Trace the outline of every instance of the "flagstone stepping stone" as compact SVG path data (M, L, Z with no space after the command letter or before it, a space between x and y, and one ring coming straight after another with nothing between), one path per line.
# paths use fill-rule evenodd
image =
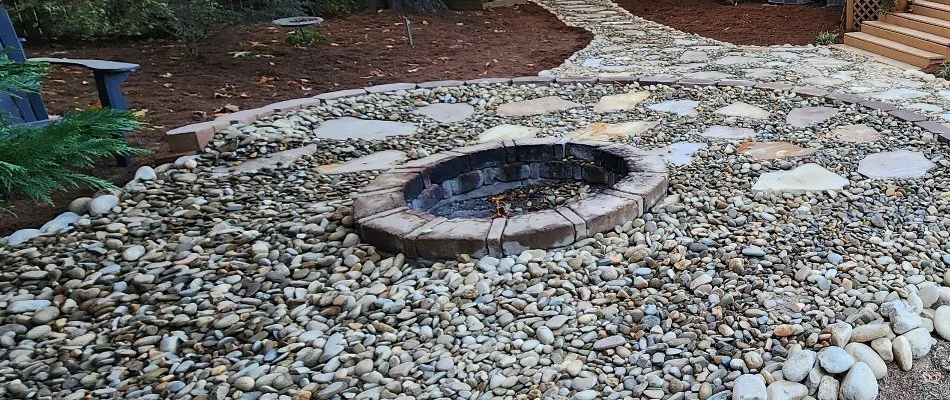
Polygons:
M915 103L907 106L908 108L932 113L938 113L943 111L943 109L937 105L925 103Z
M528 116L544 114L551 112L562 111L581 106L580 104L566 100L556 96L548 96L540 98L503 104L497 108L496 114L500 116Z
M754 137L756 133L754 129L733 127L718 125L713 125L706 129L701 135L705 137L721 139L742 139Z
M691 62L706 61L709 59L709 55L707 53L700 51L685 51L681 56L678 61Z
M303 147L291 149L273 153L261 158L249 159L237 165L228 167L215 167L212 171L212 177L218 177L236 174L245 174L257 172L263 169L272 168L279 166L284 166L292 164L305 155L311 155L318 150L317 145L309 145Z
M460 122L474 115L475 109L471 105L464 103L435 103L423 107L417 110L418 113L439 122L448 123Z
M571 137L582 139L608 141L613 138L627 138L633 136L638 136L657 126L660 121L635 121L615 124L594 123L570 133Z
M615 95L610 95L602 97L594 107L594 112L605 112L631 110L635 109L636 105L646 99L650 96L650 92L646 91L639 91Z
M858 143L864 143L878 141L882 136L873 128L863 124L856 124L852 125L845 125L834 128L833 131L837 139L845 142Z
M859 162L858 172L870 178L877 179L903 179L920 178L926 175L929 170L933 169L936 165L928 159L923 153L906 150L896 150L898 151L884 152L872 154L867 156Z
M831 77L837 79L844 81L851 81L854 79L853 75L858 72L856 71L839 71L832 74Z
M584 61L582 65L585 67L599 67L601 64L601 60L596 58L592 58Z
M924 92L906 88L894 88L871 96L883 100L906 100L919 98L928 96L928 94Z
M790 60L796 60L800 59L800 55L795 53L784 51L775 51L770 53L771 55L781 59Z
M697 115L696 107L700 104L700 102L691 100L671 100L651 105L647 108L656 111L672 113L682 116L693 116Z
M314 135L319 138L338 140L357 139L372 140L376 140L392 136L404 136L414 134L417 128L415 124L404 122L372 120L361 119L350 117L344 117L338 119L330 120L323 123L314 130Z
M760 58L743 56L727 56L714 61L714 64L721 65L731 65L748 64L762 61Z
M834 116L838 113L838 109L829 107L803 107L792 110L786 117L786 123L794 127L799 128L807 127L817 123L820 123L826 121Z
M739 146L738 151L759 160L773 160L783 158L800 157L813 154L819 150L815 148L803 148L794 144L786 142L748 142Z
M941 90L938 92L940 96L947 100L950 100L950 90Z
M734 75L726 73L715 71L699 71L701 72L696 72L684 74L684 78L706 79L715 80L724 79L734 77Z
M728 116L749 118L754 119L768 119L770 112L759 107L743 102L736 102L732 104L719 109L714 112L716 114Z
M838 59L831 57L812 57L804 60L816 67L831 68L842 67L847 66L852 63L849 61Z
M838 85L844 83L842 80L828 77L811 77L811 78L802 79L801 83L812 86L833 86Z
M504 124L505 125L499 125L484 131L478 136L478 141L483 143L524 138L530 138L535 137L537 133L542 130L539 128L529 127L525 126Z
M787 171L779 171L764 173L757 179L752 188L756 191L785 192L798 193L809 191L840 190L850 183L847 179L817 164L809 163Z
M744 69L742 70L747 77L759 79L770 78L775 76L776 70L767 68L752 68L750 69Z
M396 150L386 150L365 156L340 164L333 164L318 166L317 171L323 174L341 174L354 172L378 170L388 170L408 159L406 153Z
M698 41L693 39L675 39L674 42L675 45L683 46L687 46L692 45L698 43Z
M677 142L667 146L647 152L650 155L656 155L662 157L667 163L678 166L681 166L690 164L694 153L708 146L704 143L686 142Z

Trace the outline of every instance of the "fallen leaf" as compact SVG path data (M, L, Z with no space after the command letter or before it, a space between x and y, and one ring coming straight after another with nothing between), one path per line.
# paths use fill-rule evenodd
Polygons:
M138 118L143 118L147 114L149 110L147 109L140 109L142 110L137 110L133 112L132 111L132 115Z

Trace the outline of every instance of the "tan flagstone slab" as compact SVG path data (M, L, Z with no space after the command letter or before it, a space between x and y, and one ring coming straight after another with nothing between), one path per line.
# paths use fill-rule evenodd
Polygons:
M506 103L499 106L495 113L500 116L528 116L544 114L551 112L562 111L581 106L581 104L569 101L556 96L547 96L542 98Z
M404 122L358 119L351 117L344 117L337 119L329 120L319 125L314 131L315 136L321 138L339 140L355 139L376 140L391 136L402 136L414 134L417 128L415 124Z
M837 139L845 142L858 143L864 143L878 141L882 136L878 131L871 127L863 124L855 124L853 125L847 125L839 126L833 129L833 133Z
M396 150L388 150L371 154L340 164L334 164L324 165L317 167L317 171L323 174L339 174L364 171L379 170L387 170L407 159L406 153Z
M594 107L594 112L603 112L618 111L633 110L641 102L650 96L650 92L646 91L640 91L602 97Z
M847 179L817 164L809 163L787 171L776 171L762 174L754 184L752 189L758 191L784 192L799 193L807 191L841 190L850 183Z
M786 142L747 142L739 146L738 151L748 155L759 160L773 160L782 158L799 157L813 154L819 150L815 148L804 148L794 144Z
M633 136L638 136L657 126L659 121L635 121L615 124L608 124L599 122L588 125L569 134L572 138L607 141L614 138L627 138Z
M526 127L528 126L512 125L507 124L495 126L481 133L478 138L478 141L482 143L535 137L538 132L540 132L540 128Z

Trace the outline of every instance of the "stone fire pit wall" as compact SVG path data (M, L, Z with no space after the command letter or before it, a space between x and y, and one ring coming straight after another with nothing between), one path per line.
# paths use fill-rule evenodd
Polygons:
M407 163L381 175L363 189L352 207L358 231L364 240L385 251L405 253L408 257L434 259L456 258L459 254L469 254L475 257L516 255L527 249L547 249L563 247L636 218L666 195L668 184L667 166L660 157L646 154L635 148L615 143L557 138L537 138L485 144L451 150ZM609 187L573 204L506 217L486 218L448 218L431 214L427 211L444 200L464 196L468 192L493 193L492 185L509 188L514 181L526 185L541 180L580 180Z

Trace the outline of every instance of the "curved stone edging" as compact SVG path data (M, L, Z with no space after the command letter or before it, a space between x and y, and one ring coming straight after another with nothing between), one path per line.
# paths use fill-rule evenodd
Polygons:
M324 93L311 97L283 101L254 109L245 110L219 117L215 120L188 125L167 131L165 139L173 153L199 152L211 141L215 134L233 125L244 125L275 114L318 105L347 97L401 90L426 89L441 87L466 86L488 84L536 84L540 85L555 84L638 84L642 86L659 85L691 87L718 86L749 87L757 89L794 92L804 97L823 97L829 100L836 100L848 104L854 104L885 112L905 122L912 123L935 136L941 142L950 143L950 129L937 121L928 120L927 116L912 111L900 109L892 104L864 98L860 96L813 87L801 86L780 82L758 83L754 81L731 79L715 80L677 77L673 75L656 75L639 77L552 77L532 76L509 78L486 78L463 81L459 80L434 81L419 83L396 83Z
M527 249L547 249L563 247L636 218L665 196L668 185L667 166L660 157L641 154L634 147L608 142L555 138L534 138L464 147L420 159L385 173L364 187L353 206L354 218L360 237L384 250L413 257L436 259L454 258L461 254L468 254L474 257L516 255ZM533 178L572 179L608 184L610 188L570 205L508 217L447 219L426 212L419 199L434 200L474 190L483 179L494 181L497 177L482 178L509 166L518 166L521 174L509 179L524 180ZM594 166L570 165L559 160L570 158L596 161ZM453 179L471 175L476 182L461 190Z

